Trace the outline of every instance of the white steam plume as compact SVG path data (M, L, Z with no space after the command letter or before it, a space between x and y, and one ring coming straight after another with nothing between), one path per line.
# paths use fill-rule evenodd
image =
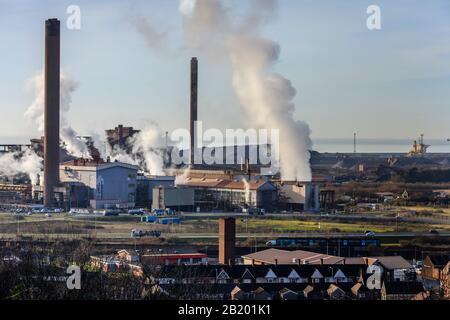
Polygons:
M133 153L141 155L143 159L145 168L147 172L153 175L165 175L164 170L164 152L165 146L164 137L159 127L155 123L151 123L153 124L148 125L140 132L133 137L130 142L133 146Z
M77 88L77 84L69 76L62 72L61 71L60 82L60 116L61 126L60 135L63 142L68 153L75 157L89 159L91 158L87 145L83 140L79 138L75 130L71 128L67 120L66 115L70 109L70 105L72 101L72 94ZM29 89L33 91L35 96L34 100L25 113L25 117L36 122L38 130L42 135L44 131L44 103L45 99L44 86L44 73L42 70L41 72L29 80L27 85Z
M32 183L32 184L36 184L38 180L38 176L42 177L41 178L40 182L42 186L43 180L43 176L42 172L43 170L42 159L34 151L27 149L26 151L22 152L7 153L0 156L0 176L5 176L11 178L18 174L23 173L28 175Z
M97 134L92 135L92 139L94 146L99 150L101 157L105 160L109 157L112 162L120 162L138 166L144 171L153 175L165 175L164 168L164 159L165 141L163 133L155 123L149 123L143 130L127 140L131 150L126 150L117 145L112 148L106 140L106 137L102 138Z
M101 159L106 160L108 155L110 154L110 149L111 149L109 145L106 141L105 137L102 138L100 134L93 131L90 135L93 145L98 151Z
M241 103L248 115L250 124L258 128L275 129L280 129L280 168L282 179L287 180L311 181L310 151L312 145L309 126L305 123L294 119L295 104L293 102L296 92L290 81L281 75L271 71L271 67L278 59L280 52L280 46L273 41L262 36L259 28L274 15L276 7L276 0L260 0L254 1L249 14L240 21L231 19L232 10L225 8L220 0L181 0L180 5L180 10L184 16L185 37L187 43L191 48L207 52L214 62L224 53L232 65L232 85Z

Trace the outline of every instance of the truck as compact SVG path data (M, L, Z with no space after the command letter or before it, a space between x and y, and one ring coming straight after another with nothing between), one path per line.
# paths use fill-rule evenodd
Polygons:
M145 230L133 229L131 232L131 237L135 238L150 237L154 237L159 238L161 235L161 231L157 230Z

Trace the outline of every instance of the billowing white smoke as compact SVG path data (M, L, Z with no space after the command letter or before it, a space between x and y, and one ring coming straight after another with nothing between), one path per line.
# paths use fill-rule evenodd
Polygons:
M139 160L137 159L136 155L130 154L125 150L116 145L115 145L113 149L108 143L106 149L107 157L109 157L111 162L115 162L115 161L129 164L139 166L140 164Z
M100 158L104 160L106 160L108 155L111 153L110 150L109 144L106 142L106 138L104 137L102 138L100 134L94 132L90 134L90 135L93 145L99 152Z
M280 130L280 168L282 179L286 180L311 181L310 156L309 150L312 146L309 127L306 123L294 120L295 106L293 102L296 92L290 81L279 74L273 72L269 69L278 59L280 52L280 48L278 44L261 36L260 27L273 16L276 8L276 0L258 0L253 2L250 13L239 21L231 19L232 10L225 8L219 0L180 0L180 10L184 16L185 34L188 45L197 50L206 51L215 62L224 52L231 63L233 73L232 78L232 84L241 104L248 114L250 124L257 128L276 129Z
M117 145L112 148L105 138L103 139L97 134L92 135L93 145L99 150L101 157L105 160L109 157L110 161L115 162L115 161L138 166L144 171L152 175L165 175L164 170L164 158L165 142L162 130L154 123L150 123L141 131L128 140L127 143L131 146L131 150L126 150Z
M38 180L38 176L40 176L40 184L42 185L43 181L43 177L42 172L43 169L42 160L33 150L27 150L23 152L6 153L6 154L0 155L0 176L5 176L11 179L16 175L21 174L27 174L31 180L32 184L36 184Z
M66 115L70 109L70 105L72 101L72 94L77 88L77 84L69 76L62 72L60 76L60 118L61 124L60 136L68 153L75 157L89 159L91 158L87 145L83 140L79 138L75 130L71 128L67 120ZM25 113L25 117L36 122L39 131L42 135L44 131L44 104L45 100L44 85L44 72L42 71L28 81L28 88L34 92L35 98L34 100Z
M153 123L145 127L142 131L137 134L132 138L131 143L133 147L133 153L138 154L143 158L145 167L147 172L153 175L164 175L164 150L165 146L164 137L161 130L159 128L155 123Z

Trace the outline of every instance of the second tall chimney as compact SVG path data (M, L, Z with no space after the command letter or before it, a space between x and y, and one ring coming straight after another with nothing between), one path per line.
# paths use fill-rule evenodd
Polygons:
M44 133L44 207L55 207L54 189L59 185L59 145L60 139L59 135L60 115L60 21L56 19L50 19L45 21L45 78Z
M195 56L191 60L190 86L190 137L191 141L190 146L190 163L192 167L194 165L195 155L195 148L196 144L195 141L196 137L195 130L198 114L198 108L197 110L198 104L198 60Z

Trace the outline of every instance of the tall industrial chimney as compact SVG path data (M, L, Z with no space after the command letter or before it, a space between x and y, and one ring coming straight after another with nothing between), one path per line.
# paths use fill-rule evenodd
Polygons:
M190 161L192 166L194 165L195 155L195 141L196 137L195 132L195 126L197 121L198 113L198 108L197 110L198 104L198 60L195 56L191 59L190 92L190 137L191 135L190 154L191 159Z
M236 223L234 218L223 218L219 220L219 264L234 264L235 260Z
M60 21L56 19L50 19L45 22L45 107L44 150L44 206L49 207L55 207L54 188L58 186L59 182L59 147L60 137L59 133L60 117Z

